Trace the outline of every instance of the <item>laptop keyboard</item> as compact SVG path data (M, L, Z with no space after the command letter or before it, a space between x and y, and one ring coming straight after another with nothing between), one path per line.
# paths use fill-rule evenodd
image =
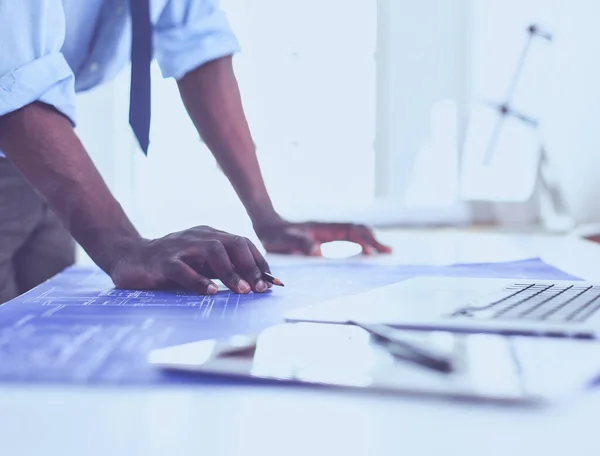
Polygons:
M515 284L507 287L499 297L494 297L491 302L483 303L479 305L462 308L452 313L452 317L466 317L490 320L533 320L557 323L565 322L576 323L583 323L600 309L600 286L580 285L524 284Z

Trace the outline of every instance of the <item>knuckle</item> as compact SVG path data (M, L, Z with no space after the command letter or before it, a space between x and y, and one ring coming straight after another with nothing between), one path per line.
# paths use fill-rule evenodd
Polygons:
M200 225L188 230L191 235L196 239L199 237L202 238L208 235L214 234L214 229L206 225Z
M247 242L246 238L236 235L232 235L229 239L229 243L234 247L239 248L247 246Z
M206 248L209 254L214 255L218 255L222 254L225 250L223 244L218 240L213 239L206 241Z

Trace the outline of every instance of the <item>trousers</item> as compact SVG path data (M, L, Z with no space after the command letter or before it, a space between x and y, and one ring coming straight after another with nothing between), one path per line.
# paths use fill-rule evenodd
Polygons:
M8 159L0 158L0 304L10 300L47 280L75 262L75 242L56 215L45 201L13 166Z

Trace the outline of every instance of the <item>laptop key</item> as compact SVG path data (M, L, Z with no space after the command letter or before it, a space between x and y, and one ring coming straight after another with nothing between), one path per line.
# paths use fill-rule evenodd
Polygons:
M559 321L564 318L575 310L586 304L592 297L588 292L590 289L582 290L567 290L566 292L555 295L553 298L548 300L541 305L521 316L528 320L544 320L552 319L555 321Z
M529 297L529 293L537 293L528 291L533 285L530 284L524 288L520 288L515 290L507 288L491 295L486 296L477 301L472 303L468 306L457 309L448 316L453 317L475 317L480 318L485 315L488 318L499 309L514 305L513 304Z
M491 317L493 318L512 319L522 317L533 311L553 299L557 296L568 291L569 288L554 289L552 286L545 286L533 294L526 295L523 299L506 308L500 309Z
M563 303L555 308L550 310L545 314L541 315L539 319L543 321L558 323L568 321L576 314L596 300L599 296L596 292L592 293L584 293L569 301L570 302Z
M579 309L567 316L567 320L575 322L584 322L600 309L600 294L595 294L595 296L587 303Z

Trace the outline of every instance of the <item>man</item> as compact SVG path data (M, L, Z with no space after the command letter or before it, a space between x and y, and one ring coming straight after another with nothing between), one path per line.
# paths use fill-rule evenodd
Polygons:
M175 78L188 113L240 197L267 252L319 255L321 242L347 240L359 243L365 254L390 250L376 241L368 228L351 224L291 223L282 219L274 209L263 182L232 67L231 57L238 49L237 42L215 0L73 0L40 0L33 2L2 0L0 4L0 149L6 158L0 158L0 303L12 298L62 270L74 262L74 237L118 287L147 289L174 286L204 294L218 291L211 278L218 278L236 293L263 292L268 288L260 273L270 269L260 252L249 240L202 225L152 241L141 237L108 189L73 130L75 119L75 94L112 79L132 58L132 98L130 121L143 149L147 148L149 117L149 63L153 52L165 77Z

